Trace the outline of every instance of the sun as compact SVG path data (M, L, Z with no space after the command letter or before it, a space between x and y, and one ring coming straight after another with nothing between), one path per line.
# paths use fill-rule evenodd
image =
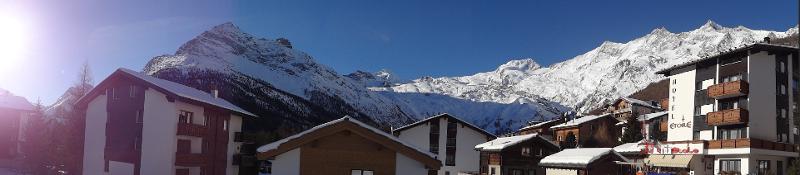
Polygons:
M20 18L2 14L0 14L0 73L4 72L9 69L19 66L20 62L25 59L29 40L28 30L26 23Z

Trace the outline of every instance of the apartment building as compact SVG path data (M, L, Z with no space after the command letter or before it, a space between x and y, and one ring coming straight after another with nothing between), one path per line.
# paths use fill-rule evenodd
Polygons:
M0 90L0 167L8 167L13 166L15 160L19 158L23 150L22 148L22 144L25 140L25 127L29 118L34 114L34 106L23 97L13 95L6 91Z
M666 69L658 72L669 78L669 96L667 122L667 141L656 145L645 151L656 155L663 154L680 156L683 166L675 171L687 171L696 174L785 174L789 161L797 158L797 130L793 119L798 113L796 101L798 97L798 81L800 77L798 70L798 47L758 43L738 48Z
M142 175L146 174L205 175L229 175L238 174L238 166L243 156L238 156L241 144L236 135L240 134L243 117L254 117L255 115L236 106L227 101L217 97L216 93L208 93L176 83L160 79L127 69L119 68L78 101L77 107L85 113L85 127L83 157L83 174Z
M419 121L393 130L392 133L401 140L428 151L433 154L441 161L443 166L437 173L439 175L455 175L461 173L474 173L479 171L478 166L478 159L480 152L474 149L474 146L494 139L496 136L486 131L452 115L446 113L434 116Z

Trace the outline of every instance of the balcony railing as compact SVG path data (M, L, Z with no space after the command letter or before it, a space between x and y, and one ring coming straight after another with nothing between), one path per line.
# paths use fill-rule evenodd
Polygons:
M184 154L176 153L175 165L180 166L188 166L193 167L200 166L204 165L206 161L206 157L202 154Z
M177 135L192 136L198 137L202 137L205 135L206 131L206 127L201 125L194 124L188 123L178 123Z
M752 139L745 138L741 139L737 139L717 140L712 140L708 141L708 148L713 149L744 148L752 148L772 150L792 152L797 152L795 145L791 144L779 143L768 141L761 140L757 139Z
M713 126L718 125L722 125L739 124L748 122L749 112L745 109L729 109L727 110L723 110L719 111L711 112L707 114L707 124Z
M720 83L715 85L709 86L707 92L708 96L714 98L718 99L746 95L749 93L749 84L745 81L739 80L737 81Z

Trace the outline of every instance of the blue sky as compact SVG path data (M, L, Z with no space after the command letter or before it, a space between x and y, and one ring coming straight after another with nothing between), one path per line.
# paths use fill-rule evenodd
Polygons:
M745 26L749 28L784 31L798 23L798 1L790 0L738 1L601 1L377 1L373 0L317 1L157 1L150 0L132 1L81 0L75 1L0 1L0 15L23 19L27 22L29 41L24 58L12 63L18 66L2 66L8 70L0 70L0 87L26 97L31 101L41 98L46 105L52 102L74 81L78 66L86 59L92 67L96 83L120 66L140 71L147 61L154 56L173 53L181 44L215 25L229 21L233 22L246 32L269 38L286 37L296 48L307 52L320 62L344 74L357 70L375 71L387 68L406 80L424 76L462 76L491 70L511 59L532 58L543 65L553 64L573 57L596 47L604 41L624 42L645 35L655 28L664 27L673 32L689 31L711 20L728 27Z

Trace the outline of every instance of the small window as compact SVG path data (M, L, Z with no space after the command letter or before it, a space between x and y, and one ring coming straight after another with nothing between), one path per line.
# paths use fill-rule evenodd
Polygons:
M784 62L780 62L780 71L781 73L785 73L786 67L785 63Z
M787 116L787 110L785 109L781 109L781 116L782 118L786 118Z
M699 91L703 90L702 82L696 82L695 86L695 90L698 91Z
M767 174L771 173L770 170L770 161L768 160L758 160L757 169L757 173L761 175L762 174L766 175Z
M675 93L676 92L676 88L672 88L672 92Z
M351 171L351 175L372 175L375 173L371 170L364 170L354 169L352 170Z
M130 87L129 93L129 97L131 98L135 97L136 93L136 86L132 85Z
M135 116L136 114L135 119L136 117L136 123L143 123L143 116L141 110L137 110Z
M496 171L495 167L492 167L490 170L490 174L493 175L497 174L496 173Z
M531 154L531 148L529 147L523 147L521 150L521 155L524 156L530 156Z
M116 94L116 88L111 88L112 96L113 99L118 99L117 95Z
M676 84L677 80L676 82L676 79L673 79L672 84Z
M538 149L538 156L544 156L544 149Z
M700 116L701 114L701 106L695 106L694 111L694 116Z
M223 130L227 131L228 129L229 122L228 124L228 122L230 121L226 120L223 122Z
M786 95L786 86L785 85L781 85L781 89L780 90L782 95Z
M179 122L182 123L192 123L193 117L193 112L192 112L181 110L179 114Z

